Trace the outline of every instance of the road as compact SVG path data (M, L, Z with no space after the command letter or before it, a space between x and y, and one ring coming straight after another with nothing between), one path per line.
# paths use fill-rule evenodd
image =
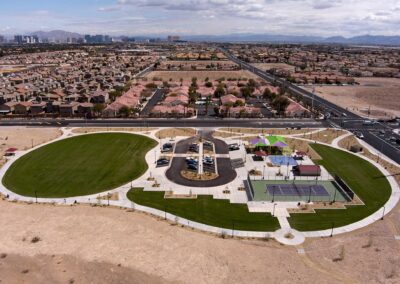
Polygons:
M295 120L291 119L219 119L212 118L196 119L160 119L93 119L89 120L81 119L40 119L28 120L30 119L19 120L15 119L11 120L0 120L0 126L27 126L58 127L62 126L75 127L189 127L206 128L229 127L241 127L264 128L278 128L295 127L299 126L303 128L315 128L327 126L325 122L317 121L310 119L300 119Z
M313 101L314 107L318 107L325 110L327 112L332 112L339 117L326 120L327 124L334 127L339 127L351 131L358 131L364 134L364 141L400 165L400 145L393 141L400 139L400 135L394 133L393 131L395 127L386 123L377 123L372 130L371 126L363 125L363 121L367 119L357 115L348 110L317 96L310 92L281 78L277 77L255 67L250 64L240 60L232 55L226 50L226 49L221 48L222 52L224 52L227 58L238 64L244 69L248 70L262 78L268 82L275 83L286 86L293 94L300 95ZM379 137L376 132L382 131L386 133L384 137Z
M143 109L140 114L145 117L149 116L152 110L157 104L157 103L161 101L163 96L163 91L160 89L156 89L153 95L149 100Z

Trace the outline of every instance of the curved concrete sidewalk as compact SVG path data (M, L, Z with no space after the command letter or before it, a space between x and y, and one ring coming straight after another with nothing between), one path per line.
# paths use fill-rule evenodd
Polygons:
M11 200L15 200L27 202L52 203L62 205L69 205L77 202L79 203L109 205L138 210L152 214L186 226L211 233L241 237L270 238L274 238L278 241L288 245L297 245L303 242L305 237L327 237L331 235L332 231L327 230L304 232L299 232L291 228L286 224L287 220L279 220L282 228L275 232L265 232L243 231L233 230L215 227L195 222L152 208L136 204L132 202L126 197L126 193L131 189L132 181L115 189L99 194L69 198L38 198L21 196L10 191L1 183L0 186L0 192L5 195ZM373 161L359 154L355 154L349 151L343 149L338 146L339 141L351 134L347 133L335 139L332 144L318 143L340 149L366 160L375 165L387 178L392 188L392 193L389 199L384 206L385 209L379 210L371 215L355 223L345 226L333 229L333 235L345 233L362 228L382 218L382 216L387 214L396 206L400 199L400 190L399 186L393 177L382 166L378 165ZM45 145L74 136L83 135L89 135L92 133L82 134L73 134L71 129L62 129L63 134L55 140L45 143L23 152L18 152L15 157L11 158L0 170L0 178L2 179L5 173L14 161L20 157ZM147 177L152 175L150 168L147 172L133 182L134 187L140 187L144 184L149 184ZM158 146L148 152L145 158L149 164L154 163L154 158L159 150ZM98 197L104 197L111 193L119 193L119 201L105 200L99 200ZM159 141L155 136L156 130L152 130L149 134L136 132L135 134L143 135ZM218 188L205 189L202 194L210 194L214 190L220 190L226 187ZM100 133L134 133L126 131L105 131ZM296 139L314 142L308 139L296 137ZM236 186L236 182L232 182L229 186Z

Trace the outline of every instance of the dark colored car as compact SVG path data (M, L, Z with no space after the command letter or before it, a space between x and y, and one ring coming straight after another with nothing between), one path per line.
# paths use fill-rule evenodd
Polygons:
M157 166L162 166L167 165L169 164L169 160L167 159L161 159L157 160Z
M193 170L197 171L198 169L197 165L193 164L188 164L188 168L189 170Z

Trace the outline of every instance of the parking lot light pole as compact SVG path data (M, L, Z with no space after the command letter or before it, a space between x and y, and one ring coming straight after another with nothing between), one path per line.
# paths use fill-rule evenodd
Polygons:
M384 220L385 210L385 206L383 206L383 211L382 215L381 220Z
M334 223L333 221L332 223L331 232L330 237L333 237Z
M34 194L35 192L35 202L38 203L37 196L37 191L35 190Z
M275 203L274 203L272 216L275 217L275 208L277 204Z
M265 180L265 170L266 166L264 164L263 166L263 180Z

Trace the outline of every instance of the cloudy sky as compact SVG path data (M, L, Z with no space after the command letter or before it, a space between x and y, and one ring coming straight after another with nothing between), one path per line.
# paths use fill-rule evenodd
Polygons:
M105 33L113 35L164 35L168 34L191 35L214 35L236 33L262 33L273 34L333 36L337 35L350 36L365 34L396 35L400 34L400 0L12 0L0 0L0 34L10 34L46 30L60 29L82 33Z

